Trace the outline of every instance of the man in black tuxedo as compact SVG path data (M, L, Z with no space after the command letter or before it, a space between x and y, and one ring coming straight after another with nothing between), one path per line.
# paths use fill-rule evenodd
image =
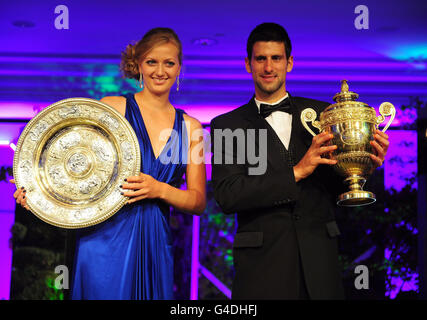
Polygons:
M344 299L341 275L338 263L337 237L340 233L334 217L336 195L343 189L342 178L337 176L331 167L336 161L321 157L337 147L327 145L333 136L323 132L313 138L303 127L300 120L301 111L308 107L314 108L319 115L330 103L292 96L286 90L286 74L292 70L291 42L284 28L275 23L265 23L256 27L251 33L247 42L247 57L245 61L247 71L252 74L255 86L255 96L245 105L213 119L211 123L212 144L213 148L212 175L215 199L225 213L237 213L238 226L233 246L235 273L232 290L232 299ZM376 167L382 165L388 146L388 136L377 130L372 146L378 155L371 155ZM248 156L251 142L261 162L265 160L265 170L258 170ZM234 139L227 149L225 140L230 139L230 132L243 132L245 136L240 142ZM261 139L266 132L266 141Z

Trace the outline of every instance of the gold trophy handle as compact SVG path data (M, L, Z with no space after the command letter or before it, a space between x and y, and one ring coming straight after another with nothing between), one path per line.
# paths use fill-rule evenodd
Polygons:
M316 136L316 135L310 128L307 124L307 122L312 122L313 127L317 128L319 131L320 133L321 129L321 126L319 121L315 120L317 116L317 114L315 110L311 108L305 108L301 113L301 121L306 130L314 136Z
M388 102L385 102L381 104L379 108L379 111L381 115L377 117L377 126L383 122L384 122L385 118L385 117L390 116L390 118L388 122L384 128L383 128L382 132L385 132L391 124L394 119L396 112L394 105Z

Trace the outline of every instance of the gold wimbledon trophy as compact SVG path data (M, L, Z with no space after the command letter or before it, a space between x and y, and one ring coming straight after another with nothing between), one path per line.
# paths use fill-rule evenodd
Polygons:
M321 132L327 132L333 134L333 138L329 145L337 145L337 149L325 155L331 159L337 160L337 164L333 166L337 173L345 177L344 181L351 190L338 196L337 204L343 206L360 206L370 204L376 201L375 196L372 192L364 191L363 188L367 178L372 172L374 168L370 154L373 154L373 148L370 143L374 139L373 135L378 127L385 119L385 117L390 116L389 121L382 131L385 132L392 122L396 113L395 108L391 103L387 102L382 103L379 108L380 116L377 116L375 110L367 104L356 101L359 94L349 91L347 80L342 80L341 92L336 94L333 99L336 103L329 106L320 114L320 121L316 120L317 115L314 109L308 108L303 110L301 114L301 120L304 127L315 137L315 133L308 126L307 122L311 122L313 126Z

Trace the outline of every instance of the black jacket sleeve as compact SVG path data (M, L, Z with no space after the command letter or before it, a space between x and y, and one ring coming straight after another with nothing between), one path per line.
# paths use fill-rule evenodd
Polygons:
M289 204L297 200L298 192L298 187L295 180L293 169L285 163L281 166L274 167L271 162L267 162L267 168L264 174L256 175L248 175L249 166L247 162L240 164L237 163L237 146L233 150L233 154L228 154L233 160L233 164L226 164L222 161L215 163L218 158L224 160L227 152L226 148L220 148L223 150L215 150L215 139L218 139L217 130L226 129L237 129L236 125L230 119L216 118L211 121L212 153L212 179L214 190L214 196L224 213L239 213ZM220 152L220 157L216 154Z

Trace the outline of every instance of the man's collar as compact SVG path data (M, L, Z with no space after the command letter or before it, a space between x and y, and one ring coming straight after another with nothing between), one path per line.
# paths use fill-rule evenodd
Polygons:
M286 94L286 95L278 100L272 103L268 103L258 100L255 98L254 99L256 105L258 109L258 114L260 110L260 107L261 103L268 104L272 105L277 104L284 100L290 96L287 91Z

